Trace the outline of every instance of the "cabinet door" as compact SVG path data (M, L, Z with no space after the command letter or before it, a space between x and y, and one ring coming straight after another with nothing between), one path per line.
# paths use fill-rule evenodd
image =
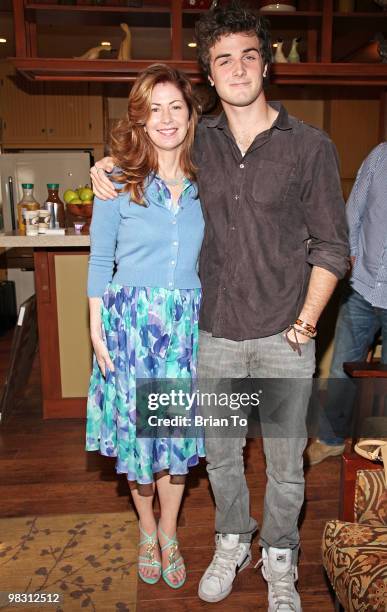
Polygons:
M104 141L103 109L103 87L101 83L89 83L89 132L88 139L90 143L103 143Z
M90 128L88 84L80 83L46 83L45 88L47 130L49 142L68 143L78 143L85 146L89 143L89 136Z
M31 82L14 71L7 62L0 62L0 113L2 130L1 131L1 141L5 147L9 144L40 143L47 143L45 115L44 88L42 84Z

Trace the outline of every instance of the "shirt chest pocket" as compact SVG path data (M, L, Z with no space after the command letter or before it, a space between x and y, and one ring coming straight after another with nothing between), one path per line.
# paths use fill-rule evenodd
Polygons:
M295 165L276 162L269 160L259 160L254 173L251 190L253 201L262 205L276 208L281 206L290 189L296 187L295 178Z

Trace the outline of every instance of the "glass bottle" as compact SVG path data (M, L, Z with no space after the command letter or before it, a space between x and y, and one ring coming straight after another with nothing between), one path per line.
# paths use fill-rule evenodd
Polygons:
M23 195L17 206L18 228L20 233L25 233L26 231L25 219L23 215L23 211L26 210L34 211L40 209L40 205L34 197L33 192L34 185L30 183L22 184Z
M60 200L58 190L59 192L59 184L51 183L52 184L47 184L48 194L45 204L45 208L49 209L51 213L51 219L50 228L65 228L65 214L64 203Z

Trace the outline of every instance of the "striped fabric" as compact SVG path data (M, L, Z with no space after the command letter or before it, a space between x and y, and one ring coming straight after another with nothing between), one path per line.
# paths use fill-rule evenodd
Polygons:
M387 308L387 142L384 142L373 149L360 168L347 205L347 218L349 227L350 245L351 256L355 256L356 260L352 275L351 282L353 288L375 307Z

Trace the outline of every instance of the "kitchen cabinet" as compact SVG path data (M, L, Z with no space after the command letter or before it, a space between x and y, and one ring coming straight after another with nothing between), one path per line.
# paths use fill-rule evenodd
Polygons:
M24 248L33 249L35 275L41 380L43 418L74 418L85 417L88 387L92 362L92 351L88 320L88 303L86 292L89 246L89 235L75 235L72 230L67 230L65 236L22 236L16 232L0 236L0 248L20 250Z
M79 145L83 147L90 147L103 142L103 126L102 93L101 88L98 84L80 83L34 83L25 79L13 70L11 65L3 60L0 64L0 95L1 141L5 149L11 145L31 145L49 147L72 145Z
M40 142L46 140L46 128L44 94L44 83L32 83L13 71L8 62L2 61L0 65L0 106L1 134L0 138L2 143L23 143Z

